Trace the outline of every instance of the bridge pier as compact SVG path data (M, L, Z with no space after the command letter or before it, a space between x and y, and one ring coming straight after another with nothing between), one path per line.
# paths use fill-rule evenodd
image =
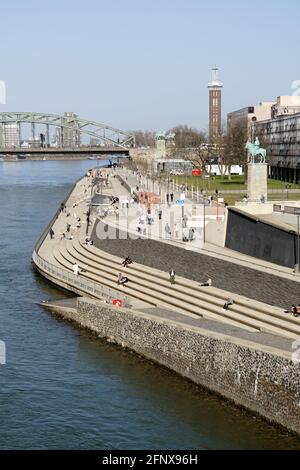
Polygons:
M47 148L50 147L50 131L49 124L46 124L46 146Z
M34 142L36 135L35 127L35 123L33 121L31 124L31 137Z

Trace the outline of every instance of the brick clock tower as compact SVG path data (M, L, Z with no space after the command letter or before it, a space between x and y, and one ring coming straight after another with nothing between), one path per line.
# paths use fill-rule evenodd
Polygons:
M211 81L208 85L209 93L209 138L211 143L215 142L217 138L221 135L222 125L222 92L223 84L219 78L219 69L215 66L212 70L212 77Z

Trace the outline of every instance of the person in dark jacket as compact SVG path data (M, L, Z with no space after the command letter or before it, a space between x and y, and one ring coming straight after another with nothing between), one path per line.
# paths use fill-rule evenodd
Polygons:
M223 307L223 310L227 311L228 310L230 306L234 305L234 300L232 298L228 298Z

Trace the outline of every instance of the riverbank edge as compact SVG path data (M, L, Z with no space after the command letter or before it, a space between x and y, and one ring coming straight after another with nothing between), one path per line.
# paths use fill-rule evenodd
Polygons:
M134 352L143 357L169 369L185 378L241 408L264 419L269 423L299 436L300 428L299 365L293 363L290 352L283 352L267 346L259 345L243 340L179 323L172 320L160 318L147 313L117 307L88 298L79 297L77 301L77 309L69 309L58 305L42 304L46 309L79 327L88 330L103 340Z
M291 345L291 353L276 350L232 337L183 325L178 323L133 310L119 309L107 304L87 298L79 298L76 312L59 311L55 313L93 332L103 339L129 349L148 359L166 367L201 386L262 417L271 423L287 429L300 436L300 382L299 365L292 362L292 341ZM88 293L79 290L46 273L35 264L33 255L33 264L39 273L55 284L79 295L88 295ZM59 212L59 208L36 244L34 253L38 254L39 249ZM81 177L75 184L65 199L64 204L69 198Z

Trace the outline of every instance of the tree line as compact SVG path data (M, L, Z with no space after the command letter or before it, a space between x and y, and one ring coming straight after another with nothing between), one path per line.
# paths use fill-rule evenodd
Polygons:
M245 149L245 145L248 139L248 124L246 120L240 120L233 125L228 129L223 128L219 136L212 141L209 140L208 134L204 131L185 125L178 125L169 130L175 134L175 140L173 145L170 150L170 154L172 158L182 158L191 161L195 167L205 171L207 167L213 164L218 164L222 174L224 172L233 165L245 165L247 162L247 152ZM155 147L155 132L138 130L140 131L133 131L136 141L137 147Z

